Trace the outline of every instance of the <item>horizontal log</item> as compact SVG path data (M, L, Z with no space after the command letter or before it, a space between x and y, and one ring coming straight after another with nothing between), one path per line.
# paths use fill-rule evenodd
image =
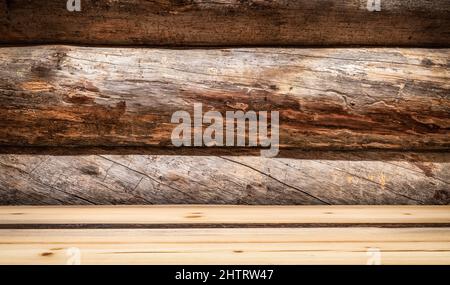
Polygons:
M75 225L122 228L128 226L166 227L169 225L174 227L187 226L214 227L226 225L245 227L254 227L260 225L273 226L307 227L311 225L332 227L337 225L344 226L379 226L388 225L416 227L421 226L450 226L450 206L325 206L248 206L170 205L160 206L63 206L18 206L0 207L0 227L15 228L25 226L32 228L50 226L61 228L65 226Z
M450 146L450 91L448 65L449 49L236 49L184 50L125 48L98 48L57 46L0 48L0 145L27 146L143 146L172 147L171 134L177 124L171 123L173 112L183 110L193 115L194 103L203 103L202 111L218 111L224 116L227 111L280 111L280 148L321 149L355 149L448 150Z
M66 6L66 0L53 0L41 1L17 0L13 1L1 0L0 5L0 43L79 43L84 44L157 45L194 45L198 46L225 45L381 45L448 46L450 42L450 2L446 0L429 1L425 0L405 1L399 0L366 0L344 1L340 0L312 1L308 0L242 1L233 0L213 1L198 0L190 1L158 0L154 1L134 0L120 1L98 0L81 0L81 12L69 12Z
M0 155L0 205L60 205L165 204L311 204L365 205L370 204L450 204L450 153L338 152L305 152L283 158L268 158L245 156L201 156L114 154L41 155L7 154Z

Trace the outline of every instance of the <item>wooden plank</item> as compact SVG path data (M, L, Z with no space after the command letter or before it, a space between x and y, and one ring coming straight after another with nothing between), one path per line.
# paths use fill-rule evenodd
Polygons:
M290 224L299 225L306 224L341 225L366 224L370 225L395 224L450 224L450 206L314 206L238 206L184 205L154 206L74 206L54 207L48 206L42 207L34 206L30 207L24 206L6 206L0 207L0 225L9 225L56 224L60 225L71 224L103 224L112 225L131 224L166 225L200 224L206 226L213 224L232 224L249 226L261 224L269 225L274 224Z
M450 49L366 49L220 49L192 50L104 48L58 46L0 48L0 145L19 146L135 146L172 147L171 134L176 125L170 122L174 112L184 110L192 115L194 103L203 103L203 112L214 110L224 115L226 111L280 111L280 147L300 149L341 149L449 150L450 144L450 108L448 60Z
M278 207L270 206L213 206L191 205L190 206L76 207L0 207L0 224L12 227L0 229L0 264L374 264L450 264L450 227L428 227L428 225L447 225L450 220L450 209L444 206L422 207L403 206L399 207L380 206L376 207L351 206L347 207L329 206ZM156 224L165 223L173 226L199 224L200 228L172 228L134 229L120 228L130 223L141 224ZM103 224L114 223L118 228L91 229L87 228L65 229L63 224L76 224L86 226L90 224ZM207 228L213 225L236 224L240 228ZM46 223L56 225L53 229L32 228ZM328 223L328 227L306 227L311 221L320 226ZM385 223L407 227L380 228ZM266 228L254 228L261 222L268 224ZM280 227L283 223L295 225L295 227ZM22 225L30 225L28 229L18 228ZM355 226L359 223L365 223L365 227ZM351 227L338 227L346 224Z
M163 154L108 154L109 149L94 149L94 154L76 153L72 155L51 154L0 154L0 205L44 205L177 204L260 204L285 205L300 204L375 205L379 204L448 205L450 201L450 153L372 152L291 152L282 158L267 158L247 156L198 156L201 152L195 151L196 155L179 155L175 152ZM71 149L62 149L64 154Z
M317 1L304 0L244 1L229 0L213 1L196 0L192 1L178 1L160 0L152 1L136 0L120 1L98 0L81 0L81 12L69 12L66 8L66 0L58 0L36 1L22 0L9 1L3 0L0 4L0 43L79 43L83 44L158 45L195 45L199 46L224 45L379 45L449 46L450 42L450 2L446 0L429 1L425 0L405 1L399 0L368 0L346 1L337 0ZM380 3L379 7L370 4Z
M251 229L87 229L82 230L74 229L41 230L7 229L0 230L0 264L373 264L450 264L450 228L288 228L275 228Z

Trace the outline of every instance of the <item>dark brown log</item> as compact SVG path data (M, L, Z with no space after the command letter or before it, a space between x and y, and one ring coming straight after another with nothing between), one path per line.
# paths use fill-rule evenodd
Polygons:
M355 149L450 150L450 91L448 65L450 49L241 49L185 50L124 48L97 48L58 46L0 48L0 146L144 146L172 147L171 134L176 124L170 124L174 111L185 110L192 113L194 103L203 103L203 111L216 110L223 114L227 111L268 111L275 110L280 112L280 143L282 148L313 149Z
M241 156L196 156L156 155L79 155L75 156L35 155L0 155L0 205L45 205L172 204L317 204L363 205L370 204L450 204L450 153L335 152L297 152L297 158L268 158Z
M73 43L90 44L151 45L194 45L198 46L225 45L336 45L450 46L450 0L416 0L412 1L396 0L276 0L272 1L258 0L241 1L235 0L208 1L204 0L157 0L153 1L137 0L118 1L100 0L81 0L81 12L69 12L66 7L67 0L16 0L12 1L2 0L0 4L0 42L9 44L14 43ZM376 2L380 2L380 9L367 7Z

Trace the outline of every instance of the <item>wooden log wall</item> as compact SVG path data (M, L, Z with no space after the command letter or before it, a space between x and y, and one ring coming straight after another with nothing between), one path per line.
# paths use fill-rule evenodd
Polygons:
M183 110L193 113L195 103L203 103L203 112L214 110L223 114L227 111L280 111L280 147L302 149L347 149L448 150L450 146L450 96L449 49L391 49L379 48L283 49L258 48L220 49L185 49L181 50L136 48L101 48L61 46L33 46L0 48L0 145L8 146L147 146L172 147L171 134L176 125L170 122L174 111Z
M262 45L280 46L285 45L367 45L390 46L448 46L450 42L450 0L416 0L412 1L394 0L278 0L271 1L259 0L240 1L236 0L209 1L201 0L157 0L153 1L137 0L118 1L102 0L81 0L81 12L69 12L66 8L66 0L0 0L0 43L12 44L23 43L51 43L96 44L185 46Z
M450 202L450 0L316 0L246 0L153 0L81 0L80 11L69 11L64 0L0 0L0 264L391 264L450 264ZM177 110L193 114L195 103L202 103L203 112L216 111L223 115L228 111L278 111L280 115L280 151L277 157L261 157L259 148L231 147L200 147L176 148L170 138L175 125L170 118Z

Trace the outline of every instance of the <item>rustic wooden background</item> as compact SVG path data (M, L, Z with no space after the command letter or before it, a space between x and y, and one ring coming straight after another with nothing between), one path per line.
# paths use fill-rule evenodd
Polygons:
M450 0L216 0L81 0L81 12L68 12L65 0L0 0L0 264L450 264ZM203 103L203 111L280 111L280 154L274 158L261 157L258 148L175 148L171 143L171 115L180 109L192 114L194 103ZM380 10L368 9L369 2L381 2Z
M366 1L305 1L208 1L130 0L117 2L104 0L82 2L82 12L68 12L64 1L2 1L0 6L0 99L0 205L117 204L169 204L173 203L238 204L448 204L450 200L449 148L450 144L450 1L412 1L386 0L381 2L381 11L368 11ZM191 111L194 102L203 103L204 111L275 110L280 111L280 155L276 158L261 158L255 149L215 148L176 149L171 146L170 135L174 125L169 122L173 112L179 110Z

